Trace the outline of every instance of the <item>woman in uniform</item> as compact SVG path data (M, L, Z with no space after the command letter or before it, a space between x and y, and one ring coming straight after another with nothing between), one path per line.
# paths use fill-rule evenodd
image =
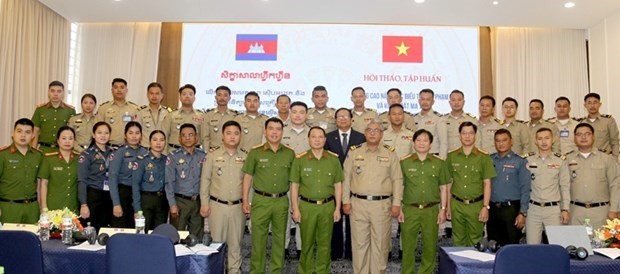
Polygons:
M74 148L77 153L80 153L86 149L90 145L92 134L91 136L91 131L96 119L94 110L95 110L97 99L93 94L87 93L82 96L81 101L81 105L82 113L77 114L71 117L68 121L68 125L75 130L76 136L74 144Z

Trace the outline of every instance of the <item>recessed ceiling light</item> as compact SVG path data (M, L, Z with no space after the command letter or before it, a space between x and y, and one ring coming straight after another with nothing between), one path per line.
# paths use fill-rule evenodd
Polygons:
M423 3L426 1L424 0L414 0L415 3Z
M497 1L493 1L492 3L493 5L497 5L500 3Z
M575 4L574 2L568 2L564 4L564 7L567 8L572 8L576 5Z

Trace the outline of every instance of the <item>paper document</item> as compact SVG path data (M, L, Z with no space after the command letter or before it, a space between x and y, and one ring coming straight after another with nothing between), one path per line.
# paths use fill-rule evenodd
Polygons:
M101 245L98 243L96 243L92 245L87 242L89 241L86 241L78 245L69 247L68 249L78 250L93 251L97 251L105 249L106 247Z
M594 252L605 256L611 259L615 259L619 257L620 257L620 249L616 248L596 248L598 249L593 249Z
M495 255L493 254L471 250L466 250L462 251L459 251L449 252L450 254L471 259L485 262L490 261L494 261L495 259Z
M214 253L219 253L218 249L223 244L219 243L213 243L209 246L207 246L200 244L198 244L192 247L188 247L184 245L180 244L175 245L175 252L177 257L181 256L190 255L202 255L207 256Z

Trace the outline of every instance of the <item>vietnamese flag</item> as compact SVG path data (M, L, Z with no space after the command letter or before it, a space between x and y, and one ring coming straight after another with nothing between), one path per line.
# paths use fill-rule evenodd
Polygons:
M423 37L419 36L383 36L383 62L417 63L423 63Z

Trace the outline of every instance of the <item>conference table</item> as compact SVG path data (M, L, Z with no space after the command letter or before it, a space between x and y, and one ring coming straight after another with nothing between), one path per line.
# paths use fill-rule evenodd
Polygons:
M96 274L104 274L106 271L106 250L92 251L70 249L59 240L50 240L42 242L43 260L45 273L60 273L85 274L89 273ZM226 248L225 242L219 249L219 253L214 253L207 256L201 255L189 255L176 257L177 273L224 273L224 260Z
M469 250L476 250L472 247L440 247L439 254L439 273L473 274L484 274L493 273L494 260L485 262L454 255L449 252ZM590 256L585 260L570 259L570 270L571 274L589 274L612 273L620 273L620 260L613 260L601 255L595 254Z

